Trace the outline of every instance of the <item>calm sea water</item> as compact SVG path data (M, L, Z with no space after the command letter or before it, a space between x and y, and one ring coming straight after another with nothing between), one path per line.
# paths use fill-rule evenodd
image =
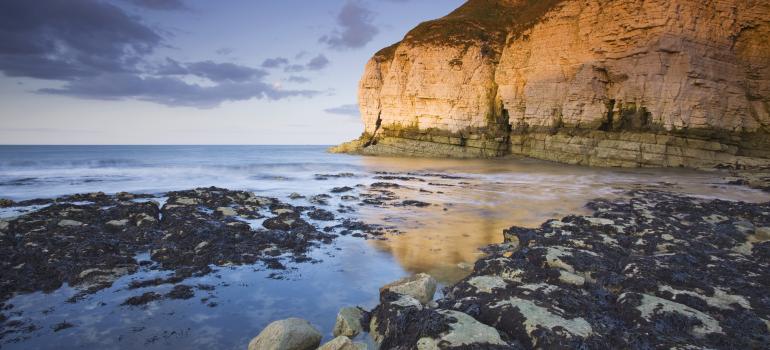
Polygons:
M766 202L767 195L759 191L723 184L722 173L653 169L594 169L530 160L503 159L487 160L402 159L328 154L319 146L0 146L0 198L19 200L98 191L110 193L123 191L161 194L166 191L213 186L252 191L262 195L277 197L296 205L308 205L304 199L290 200L286 198L292 191L307 195L326 193L333 187L371 184L380 171L421 174L426 182L399 181L404 187L394 190L399 197L419 200L434 204L428 208L378 207L363 206L350 216L367 222L394 225L404 232L385 241L369 241L343 236L330 245L316 249L311 255L323 262L293 265L285 280L273 280L261 266L221 267L216 273L186 282L218 285L212 296L219 306L211 308L198 299L210 296L198 290L194 299L154 303L143 309L118 306L125 298L150 290L163 291L171 286L129 291L125 287L133 279L151 277L165 272L145 271L119 279L113 286L72 305L63 302L77 291L66 286L51 294L36 293L18 296L11 300L15 318L36 324L41 327L16 343L1 344L8 349L162 348L241 349L270 321L288 317L301 317L312 321L329 339L338 308L349 305L375 306L379 286L412 272L429 272L443 283L452 283L467 273L457 264L474 262L480 255L478 248L502 240L502 229L513 225L535 226L547 219L585 211L584 204L592 198L620 196L629 188L664 184L671 190L709 198ZM342 173L354 173L354 177L317 180L315 175ZM65 320L76 327L53 333L52 326ZM33 207L0 211L0 217L9 218ZM448 179L436 175L451 175L460 178Z

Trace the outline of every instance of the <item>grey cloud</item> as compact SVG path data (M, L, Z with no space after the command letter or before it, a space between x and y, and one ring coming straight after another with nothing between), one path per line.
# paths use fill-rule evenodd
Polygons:
M145 25L138 17L129 15L119 7L103 1L77 0L45 0L23 1L0 0L0 72L9 77L23 77L62 81L62 86L40 89L39 93L65 95L74 97L116 100L133 99L155 102L171 106L213 107L223 102L252 99L279 99L295 96L314 97L318 92L307 90L284 90L274 87L263 80L267 73L259 69L231 63L204 61L186 63L168 59L160 65L149 64L147 60L157 48L166 44L158 32ZM170 9L182 3L171 1L141 1L144 5ZM212 84L197 85L184 80L188 75L208 79Z
M275 100L294 96L309 97L317 95L318 91L306 90L281 90L261 81L235 82L228 81L212 86L204 86L196 84L187 83L179 79L166 77L141 77L131 74L114 74L88 78L78 79L70 82L61 88L51 88L38 90L42 93L73 96L85 98L108 100L116 100L133 99L153 102L171 106L187 106L201 108L210 108L215 107L226 101L237 101L248 100L253 98Z
M289 63L289 59L282 57L274 57L276 58L271 58L265 59L261 65L262 67L267 68L275 68L286 65Z
M328 66L330 62L323 54L319 54L319 55L310 60L306 66L308 69L313 70L319 70L323 69Z
M219 63L211 61L204 61L188 63L182 63L167 58L166 63L159 68L156 74L163 75L192 75L208 79L214 82L222 82L226 81L239 82L243 82L261 78L267 75L265 71L245 66L229 63Z
M316 71L321 70L327 67L330 63L327 57L320 53L319 55L311 59L308 63L304 65L298 64L292 64L284 66L284 71L290 73L294 73L301 72L307 70Z
M295 55L295 59L301 59L305 57L309 54L308 52L303 50L304 51L301 51Z
M136 6L154 10L170 11L173 10L182 10L187 9L187 7L182 0L124 0Z
M295 83L306 83L310 82L310 79L302 76L298 76L294 75L293 76L289 76L287 79L287 81Z
M348 116L359 117L360 115L359 108L357 104L346 104L348 105L343 105L335 107L325 109L324 111L331 114L343 115Z
M358 48L362 47L371 41L380 30L372 24L374 14L359 2L351 0L344 5L337 17L337 21L338 27L330 33L319 38L319 42L325 43L331 48L339 50Z
M142 58L163 43L161 36L138 19L128 15L120 8L108 3L95 1L41 0L31 1L0 1L0 69L6 76L48 79L65 79L98 75L104 72L118 72L135 71Z
M285 67L284 70L286 72L301 72L305 70L305 65L293 64Z

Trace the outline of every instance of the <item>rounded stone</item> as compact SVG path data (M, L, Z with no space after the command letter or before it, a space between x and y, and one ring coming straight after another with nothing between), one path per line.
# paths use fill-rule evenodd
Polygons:
M249 342L248 350L312 350L317 348L321 341L323 335L307 321L299 318L289 318L273 322L263 329L261 333Z
M357 307L347 307L340 309L337 315L335 325L333 331L333 336L339 336L356 337L363 329L361 324L361 320L363 316L363 311Z
M424 273L420 273L415 275L403 278L394 282L388 284L380 288L380 293L388 291L400 294L408 295L417 299L420 303L425 304L432 300L437 286L437 281L429 275Z

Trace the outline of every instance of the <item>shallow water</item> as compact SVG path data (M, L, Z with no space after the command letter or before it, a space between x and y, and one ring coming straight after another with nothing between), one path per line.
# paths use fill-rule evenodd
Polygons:
M307 199L289 200L285 197L294 191L308 196L327 192L334 187L347 186L356 188L350 195L361 195L369 184L379 181L394 182L403 186L392 190L400 199L414 199L432 204L426 208L359 206L357 212L345 215L369 222L395 226L402 233L383 241L344 237L311 253L320 263L291 264L283 279L272 279L262 266L217 267L214 274L186 281L185 285L201 283L217 285L215 291L196 290L195 299L154 302L144 308L119 306L124 299L150 290L165 291L169 285L129 291L126 286L133 279L153 277L156 271L143 271L120 279L112 286L73 304L63 302L77 291L67 287L50 294L36 293L14 297L9 315L39 326L34 332L18 335L29 338L2 345L9 349L116 348L179 348L244 349L247 342L272 320L294 316L308 319L329 338L337 309L349 305L374 306L380 285L412 272L429 272L445 284L454 282L467 273L458 263L472 263L480 254L478 247L502 241L502 230L513 225L535 227L547 219L585 212L584 204L592 198L620 196L627 188L662 185L669 189L704 197L749 201L767 201L769 196L759 191L722 183L723 174L670 169L593 169L529 160L452 160L377 158L327 154L321 146L38 146L0 146L0 197L18 200L53 197L73 193L101 191L111 193L120 191L154 193L208 186L253 191L261 195L277 197L296 205L308 205ZM411 179L383 180L377 172L393 172ZM319 179L316 174L352 173L350 177ZM64 320L76 326L56 332L51 328ZM0 210L0 218L21 214L18 208ZM336 197L330 201L332 208L342 202Z

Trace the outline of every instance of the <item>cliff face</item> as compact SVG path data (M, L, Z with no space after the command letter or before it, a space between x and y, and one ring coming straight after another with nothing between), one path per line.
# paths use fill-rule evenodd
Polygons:
M758 165L769 163L770 147L770 2L761 0L472 0L444 18L422 24L407 34L403 41L377 53L368 63L360 85L359 104L366 131L360 140L346 146L362 153L471 157L516 154L577 164L616 166L712 166L721 164Z

